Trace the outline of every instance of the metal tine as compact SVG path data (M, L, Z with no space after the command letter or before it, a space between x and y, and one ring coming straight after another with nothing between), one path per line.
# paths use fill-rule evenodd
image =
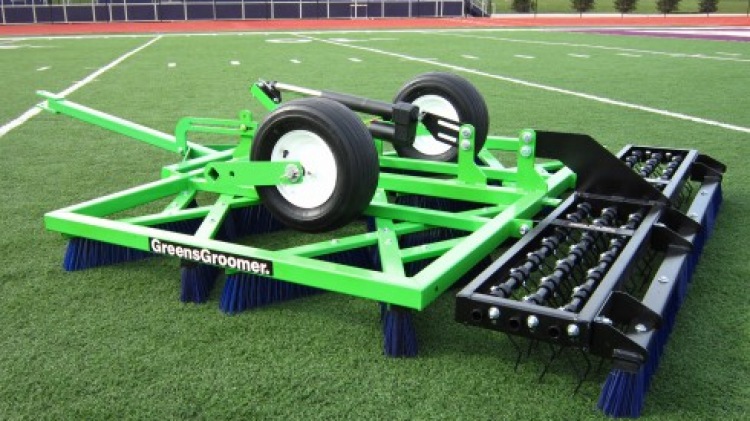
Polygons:
M516 360L514 366L514 371L517 371L518 368L520 363L523 356L523 350L519 344L515 340L513 335L506 333L506 335L517 352L517 355Z
M549 343L548 344L551 351L551 354L548 360L545 364L542 371L537 381L541 382L548 371L551 365L560 355L563 351L564 347L555 346Z
M583 374L580 376L578 371L573 364L570 365L574 367L574 370L578 376L579 380L573 392L573 395L577 394L578 392L590 373L592 368L592 365L587 353L582 350L581 348L577 348L578 351L583 358L586 363L586 368Z

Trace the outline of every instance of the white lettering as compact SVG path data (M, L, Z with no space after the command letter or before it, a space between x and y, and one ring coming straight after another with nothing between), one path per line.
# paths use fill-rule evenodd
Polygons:
M268 275L272 275L272 266L270 262L260 261L233 255L215 252L204 248L194 248L190 246L171 244L152 237L149 241L149 245L152 252L194 261L210 265L225 267L238 270L238 271Z

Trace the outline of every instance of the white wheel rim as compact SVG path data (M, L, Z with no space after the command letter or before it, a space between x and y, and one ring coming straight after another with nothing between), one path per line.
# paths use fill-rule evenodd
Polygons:
M450 102L444 98L436 95L425 95L415 99L412 103L420 108L421 111L425 111L455 121L459 121L458 112ZM452 146L435 140L433 136L429 133L416 136L413 146L421 153L426 155L435 156L442 154L448 151Z
M296 184L278 184L277 188L282 197L296 207L307 209L319 207L329 200L335 188L337 179L337 167L333 152L324 140L315 133L305 130L293 130L281 136L274 146L270 156L270 161L299 161L304 169L303 181Z

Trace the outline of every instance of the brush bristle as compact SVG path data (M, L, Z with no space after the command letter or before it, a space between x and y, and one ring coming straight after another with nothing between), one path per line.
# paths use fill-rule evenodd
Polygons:
M226 281L220 302L220 308L224 313L232 314L271 304L321 293L323 290L293 283L285 282L260 276L243 273L236 273L226 277Z
M74 271L144 259L153 256L150 252L130 248L81 237L74 237L69 240L64 259L63 266L66 271ZM194 234L201 221L193 219L182 221L176 221L154 226L153 228L185 234Z
M416 333L413 323L412 311L394 306L389 306L382 314L383 321L384 343L384 355L391 357L413 357L417 355L418 351L418 347Z
M144 251L84 238L77 237L69 239L64 259L63 266L66 271L74 271L138 260L150 257L151 253Z
M226 216L217 237L220 240L232 241L246 236L269 233L283 229L284 225L280 222L262 205L257 205L232 209Z
M613 369L610 373L606 381L601 395L599 399L598 406L606 415L619 418L624 417L636 418L640 416L643 405L643 400L646 391L644 382L645 376L644 370L643 366L638 372L634 373L617 369Z
M181 269L181 291L180 300L185 303L191 302L196 303L203 303L207 301L214 285L216 279L221 272L220 269L212 266L190 262L183 262Z
M701 221L701 228L694 239L692 249L683 262L676 280L676 284L666 304L662 318L662 325L653 337L648 346L648 357L646 361L636 374L617 369L611 371L603 387L597 406L607 415L613 417L628 417L635 418L640 416L645 400L645 396L650 387L652 379L658 368L660 360L676 321L678 311L685 299L696 266L703 250L703 246L712 232L722 200L720 184L709 202L708 207Z

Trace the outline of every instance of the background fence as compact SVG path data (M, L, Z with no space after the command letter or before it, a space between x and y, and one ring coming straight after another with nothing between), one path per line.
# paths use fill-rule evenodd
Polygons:
M225 20L252 19L302 19L412 17L430 17L463 16L465 12L464 0L210 0L110 0L85 2L58 0L0 0L0 24L29 23L137 21Z

